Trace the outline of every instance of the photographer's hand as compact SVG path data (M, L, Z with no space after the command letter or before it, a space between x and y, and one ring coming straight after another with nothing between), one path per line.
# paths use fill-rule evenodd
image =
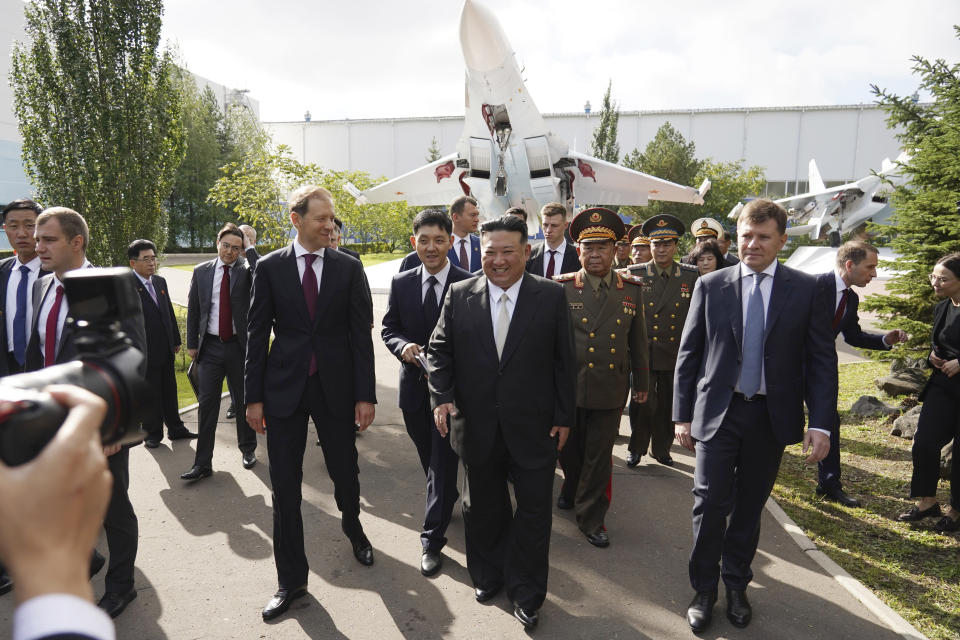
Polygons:
M0 520L4 525L0 530L0 554L16 583L16 594L18 603L48 593L72 594L92 601L89 573L90 557L110 498L112 477L107 467L98 431L106 411L106 402L89 392L76 386L54 385L45 389L57 401L71 410L55 437L34 460L13 469L0 463Z

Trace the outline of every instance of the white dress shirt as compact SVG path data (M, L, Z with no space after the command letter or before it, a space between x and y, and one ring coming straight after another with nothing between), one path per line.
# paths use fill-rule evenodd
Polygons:
M309 253L316 255L320 259L314 259L312 267L316 277L317 287L319 292L321 279L324 253L324 248L311 252L302 246L297 239L293 243L300 280L302 284L306 266L306 260L302 257Z
M490 301L491 320L494 331L494 338L496 343L496 337L497 317L500 311L501 302L500 299L505 290L494 284L488 279L488 293ZM508 297L506 304L508 316L511 320L516 304L519 291L523 279L522 277L505 291Z
M443 267L437 274L430 274L424 266L421 270L421 302L425 301L428 289L427 281L431 276L437 279L437 283L433 285L438 305L442 306L443 300L443 291L450 271L451 263L448 259Z
M567 244L565 240L561 241L558 247L552 250L546 240L544 240L543 249L543 271L542 275L546 277L550 259L550 251L554 251L554 271L553 275L558 275L562 273L562 267L565 250Z
M18 260L14 261L8 278L5 304L6 314L6 326L8 342L7 349L10 353L14 351L14 320L16 312L17 292L22 276L19 267L24 266L29 268L28 278L25 314L26 342L30 342L31 322L33 310L32 305L32 286L38 277L41 266L39 257L34 257L29 263L23 264Z
M840 275L835 270L834 272L836 288L836 292L834 308L834 314L839 306L842 295L845 290L850 287L845 283Z
M76 633L100 640L115 640L115 626L107 614L92 603L82 598L67 594L47 594L31 598L17 607L14 614L13 629L13 640L34 640L56 634Z
M233 267L237 262L227 265L218 257L215 261L214 268L210 313L208 318L207 333L219 336L220 298L220 289L223 278L223 267L228 266ZM231 323L236 335L236 326L231 315ZM232 281L230 284L232 290Z

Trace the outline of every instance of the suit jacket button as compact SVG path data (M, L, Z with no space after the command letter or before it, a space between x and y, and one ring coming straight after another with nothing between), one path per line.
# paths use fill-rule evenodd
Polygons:
M611 339L615 339L616 338L616 334L615 333L611 333L610 336Z
M615 354L616 352L617 351L613 348L611 348L610 351L611 354Z
M589 347L588 351L592 353L595 351L595 348L591 346L592 347Z
M611 370L615 368L615 366L612 362L610 365L609 363L609 367Z
M595 337L595 333L594 332L590 332L589 335L590 338L594 338Z
M671 330L675 330L675 326L673 325L671 325L670 328Z
M652 339L655 343L658 339L658 337L657 336L653 336Z
M670 338L671 343L673 341L675 341L675 339L672 335Z
M588 363L588 368L594 368L594 364L591 362L592 363Z
M656 319L658 319L659 315L655 313L654 315L653 313L653 318Z
M616 319L616 323L618 326L621 325L621 321L618 317L618 319Z
M582 323L586 323L588 322L588 318L587 317L583 317L582 319Z

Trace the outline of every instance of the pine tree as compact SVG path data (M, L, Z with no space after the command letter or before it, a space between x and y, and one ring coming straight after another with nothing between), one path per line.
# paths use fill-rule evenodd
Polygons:
M619 106L611 99L612 79L605 93L600 114L600 121L593 133L591 148L594 156L612 163L619 162L620 149L617 140L619 113Z
M948 253L960 250L960 212L957 204L960 199L960 64L913 56L913 70L920 78L920 88L931 92L932 103L916 103L909 97L898 96L874 85L872 89L880 105L888 114L888 126L902 129L897 138L912 156L902 169L908 179L905 184L896 188L891 199L894 211L889 227L872 227L890 236L889 245L898 257L891 265L898 274L887 283L888 295L872 296L864 301L862 308L878 312L883 327L904 329L912 335L906 350L913 356L924 357L929 351L933 307L937 301L927 278L937 260ZM887 357L898 357L904 354L898 349L893 354L886 352ZM960 28L954 27L956 36L960 39Z
M424 159L428 162L432 162L437 160L442 157L437 138L435 136L431 138L431 143L427 150L427 153Z

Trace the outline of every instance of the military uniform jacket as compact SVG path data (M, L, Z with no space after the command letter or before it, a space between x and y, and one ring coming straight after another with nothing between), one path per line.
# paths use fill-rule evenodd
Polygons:
M598 300L585 274L585 269L577 272L559 275L553 278L564 286L575 339L575 353L577 361L577 407L589 409L611 409L623 407L630 388L630 374L633 373L634 391L647 391L649 378L647 341L641 294L642 279L625 273L614 272L604 301Z
M674 262L669 279L663 280L656 268L653 260L649 262L629 267L627 272L642 280L642 294L649 350L650 369L661 371L674 370L679 349L681 336L698 272L696 267Z

